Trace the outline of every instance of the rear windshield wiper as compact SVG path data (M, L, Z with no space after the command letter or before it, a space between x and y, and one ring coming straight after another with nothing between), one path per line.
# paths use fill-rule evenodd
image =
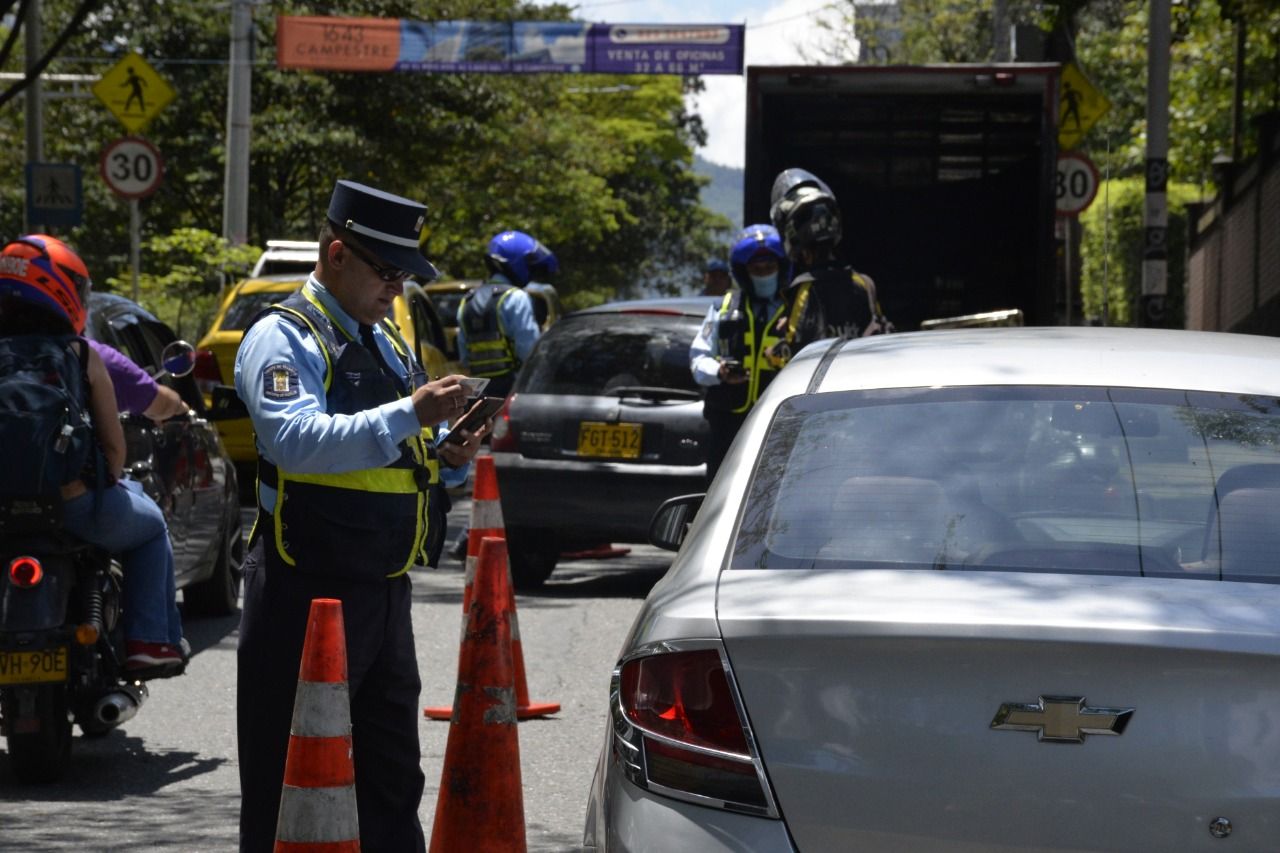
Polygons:
M616 386L603 390L604 394L622 397L636 397L653 400L700 400L702 395L697 392L684 389L671 388L656 386Z

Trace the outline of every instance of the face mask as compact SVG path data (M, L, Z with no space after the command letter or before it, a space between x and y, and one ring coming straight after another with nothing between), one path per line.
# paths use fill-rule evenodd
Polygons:
M756 296L763 299L770 299L776 294L778 285L778 276L776 272L766 276L758 276L752 275L751 278Z

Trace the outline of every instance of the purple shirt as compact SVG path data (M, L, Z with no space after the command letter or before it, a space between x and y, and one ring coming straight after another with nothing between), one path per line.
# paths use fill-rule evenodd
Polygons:
M157 383L146 372L125 355L109 345L90 339L89 344L100 356L113 383L117 406L120 412L131 414L142 414L154 400L158 393Z

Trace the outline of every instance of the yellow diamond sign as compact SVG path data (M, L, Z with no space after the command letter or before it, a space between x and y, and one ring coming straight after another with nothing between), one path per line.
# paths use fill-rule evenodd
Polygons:
M1110 101L1094 87L1075 63L1071 62L1063 66L1060 80L1058 138L1059 148L1068 149L1077 145L1088 131L1111 107Z
M138 54L130 53L108 70L92 88L93 93L110 110L129 132L136 133L144 127L175 98L175 92L168 82L144 59Z

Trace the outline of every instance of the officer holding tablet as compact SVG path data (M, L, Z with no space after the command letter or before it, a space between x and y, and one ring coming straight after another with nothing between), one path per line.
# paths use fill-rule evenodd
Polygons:
M444 541L443 484L461 483L489 425L458 433L445 444L442 423L462 416L470 395L457 374L428 382L386 314L410 273L429 282L437 272L418 247L426 208L417 202L350 181L337 181L319 238L320 257L314 272L299 291L259 316L246 332L237 356L234 383L253 420L259 456L258 514L244 568L244 602L238 651L238 744L242 794L240 850L272 851L301 653L312 598L341 599L346 633L354 766L362 850L371 851L423 851L425 841L417 813L424 785L418 738L420 680L410 617L410 567L430 562Z

